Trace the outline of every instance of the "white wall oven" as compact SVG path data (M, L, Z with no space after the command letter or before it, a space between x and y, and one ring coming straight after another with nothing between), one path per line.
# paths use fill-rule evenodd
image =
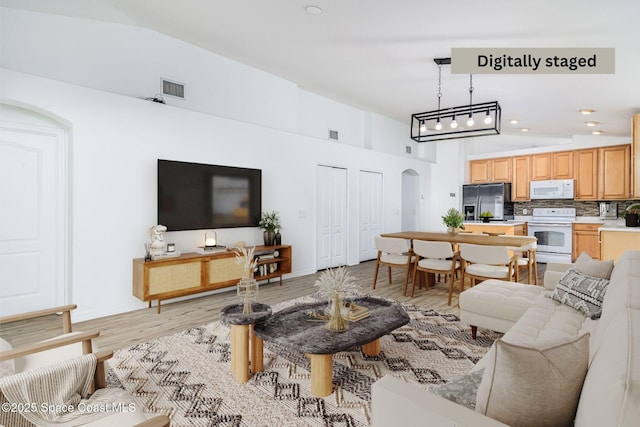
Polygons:
M575 208L563 208L559 209L551 208L534 208L532 220L528 224L528 235L537 238L537 261L545 263L552 262L563 262L570 263L572 252L572 224L576 218L576 212Z

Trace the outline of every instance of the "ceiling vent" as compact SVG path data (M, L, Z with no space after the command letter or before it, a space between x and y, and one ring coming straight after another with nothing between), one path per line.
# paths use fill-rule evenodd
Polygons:
M334 130L329 130L329 139L332 140L336 140L336 142L339 138L338 131Z
M170 81L162 78L162 94L183 99L184 99L184 84L179 83Z

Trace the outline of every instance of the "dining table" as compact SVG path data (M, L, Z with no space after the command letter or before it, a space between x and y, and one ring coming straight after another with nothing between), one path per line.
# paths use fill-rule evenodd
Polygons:
M403 231L405 232L383 233L380 237L389 237L400 238L410 240L443 241L457 244L464 243L495 246L522 247L536 242L537 238L532 236L494 235L460 232L455 233L428 231Z
M380 237L389 237L400 238L410 240L440 241L449 242L455 245L465 243L481 245L500 246L505 246L510 248L525 247L537 242L537 238L532 236L496 235L492 235L463 232L450 233L448 232L423 231L403 231L405 232L383 233ZM538 283L537 267L529 270L529 283ZM533 266L536 265L536 249L530 247L526 250ZM430 283L432 280L428 274Z

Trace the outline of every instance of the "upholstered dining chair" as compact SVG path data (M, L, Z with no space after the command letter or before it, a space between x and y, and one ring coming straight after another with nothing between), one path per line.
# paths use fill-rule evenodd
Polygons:
M381 237L375 237L375 244L378 252L372 288L375 289L380 265L388 267L388 276L389 284L392 284L391 268L400 268L405 270L405 276L403 290L403 295L406 295L406 293L409 277L415 258L409 245L407 240L399 238Z
M513 252L517 256L515 272L515 281L518 282L520 277L519 274L521 270L526 269L527 273L527 283L530 284L538 285L538 277L536 257L537 245L537 241L523 246L507 246L508 250ZM518 237L520 236L502 236L506 238Z
M412 280L411 297L413 297L416 283L416 277L419 272L429 273L437 275L442 274L449 277L449 288L448 305L451 305L454 282L456 276L456 272L460 269L459 253L453 251L451 243L445 242L413 240L413 250L415 255L414 268Z
M478 280L493 279L498 279L512 281L515 274L517 256L511 256L506 246L496 246L462 243L459 245L460 255L462 262L462 269L461 279L464 284L465 277L469 277L471 286L474 286Z

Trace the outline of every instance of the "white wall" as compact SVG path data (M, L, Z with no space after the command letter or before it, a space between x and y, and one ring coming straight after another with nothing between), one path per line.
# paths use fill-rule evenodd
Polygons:
M263 210L279 210L283 218L283 243L294 246L293 276L315 272L315 172L317 164L331 164L347 168L349 175L349 264L357 263L357 182L359 170L374 170L384 173L384 231L400 230L401 186L402 171L411 167L422 176L429 176L429 166L424 162L231 120L2 69L1 73L0 100L23 107L36 106L38 110L70 124L71 206L71 252L70 281L72 302L79 304L76 321L144 307L131 293L131 259L143 256L143 243L148 240L146 230L156 223L156 162L159 158L257 168L263 169ZM261 234L257 228L217 230L222 245L244 240L250 243L261 243ZM192 251L203 242L204 231L168 233L167 239L176 243L179 251Z

